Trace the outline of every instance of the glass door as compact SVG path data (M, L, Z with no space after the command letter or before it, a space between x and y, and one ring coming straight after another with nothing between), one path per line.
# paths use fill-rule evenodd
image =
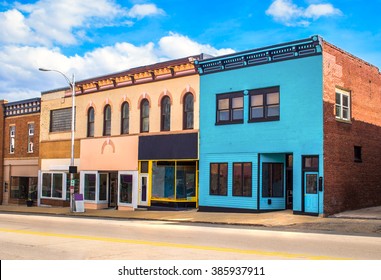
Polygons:
M305 172L304 177L304 194L305 212L310 213L318 213L318 175L319 177L318 172Z
M149 181L148 183L149 178L148 174L140 174L139 177L139 184L138 201L138 205L141 206L149 206L148 189Z

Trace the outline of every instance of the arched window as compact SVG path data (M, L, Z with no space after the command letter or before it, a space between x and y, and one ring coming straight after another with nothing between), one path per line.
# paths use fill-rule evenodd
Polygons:
M121 134L128 134L129 132L129 106L128 102L124 102L122 105L121 111Z
M94 108L92 107L91 106L88 110L87 127L87 137L94 137Z
M147 99L143 99L141 103L140 112L141 123L140 124L140 132L149 132L149 102Z
M169 97L167 96L166 96L162 98L161 103L161 131L169 131L170 129L171 108L171 102Z
M111 107L110 105L106 105L104 109L104 118L103 135L106 136L110 136L111 134Z
M188 93L184 96L183 105L183 129L193 129L194 127L194 98L192 93Z

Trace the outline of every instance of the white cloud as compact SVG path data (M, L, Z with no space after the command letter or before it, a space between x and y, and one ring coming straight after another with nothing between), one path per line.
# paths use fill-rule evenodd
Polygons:
M154 4L136 4L129 10L128 15L129 16L133 18L141 19L141 18L149 16L161 15L165 15L165 11L159 8Z
M138 46L125 42L117 43L114 45L95 49L86 53L82 56L77 55L73 56L66 56L60 52L58 48L51 49L46 47L39 47L8 45L0 47L0 82L3 86L0 90L0 99L18 100L35 97L39 96L41 91L68 86L60 76L38 71L38 68L56 69L70 76L74 71L77 80L85 79L98 76L125 70L130 68L147 65L163 61L204 53L216 56L234 52L234 49L217 49L207 44L200 44L183 35L172 33L168 35L161 38L157 43L151 42L144 45Z
M337 15L342 15L342 12L331 4L310 4L307 8L303 8L298 6L294 4L292 0L275 0L266 11L266 14L274 18L274 20L283 24L287 26L309 26L312 20L316 20L322 17L327 17Z

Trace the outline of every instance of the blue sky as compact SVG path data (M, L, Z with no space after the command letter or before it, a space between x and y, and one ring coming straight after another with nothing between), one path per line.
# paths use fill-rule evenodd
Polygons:
M139 66L196 54L202 52L214 55L219 55L261 47L305 38L316 34L333 44L381 68L381 28L379 12L381 8L381 0L366 1L362 0L244 0L232 2L211 0L83 0L0 1L0 99L14 101L41 96L39 92L66 86L65 80L58 74L37 71L39 67L61 70L69 76L74 72L77 79L84 79L115 72Z

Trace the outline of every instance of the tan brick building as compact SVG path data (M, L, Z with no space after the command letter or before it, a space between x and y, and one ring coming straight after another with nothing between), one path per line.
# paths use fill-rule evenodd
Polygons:
M37 190L39 155L40 108L40 98L35 98L21 101L6 103L2 105L4 118L3 133L3 144L2 151L3 155L2 168L3 185L2 196L3 194L2 204L25 204L27 199L31 199L37 204Z

